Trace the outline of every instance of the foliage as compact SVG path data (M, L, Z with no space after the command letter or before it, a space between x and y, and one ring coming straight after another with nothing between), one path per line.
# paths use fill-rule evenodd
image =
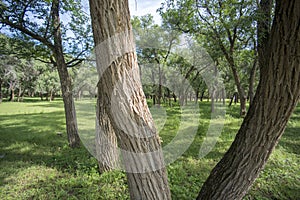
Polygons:
M256 6L256 2L252 0L239 1L233 0L220 1L216 0L203 1L187 0L182 1L176 0L165 1L159 11L165 24L167 24L170 28L194 35L199 43L204 47L215 62L224 79L226 79L227 87L230 95L237 91L241 97L247 96L247 88L252 91L251 85L255 84L255 73L247 73L256 67ZM241 113L244 110L241 106Z
M23 1L1 0L0 18L0 22L2 26L1 32L11 38L12 38L11 42L16 46L23 47L18 49L15 47L13 53L26 58L35 58L44 60L46 62L53 63L52 57L53 37L53 22L51 18L51 2L49 1L34 0L34 1L29 0ZM87 55L91 47L92 40L90 18L88 14L82 8L81 0L73 0L71 1L62 1L62 4L60 8L61 22L60 27L62 30L63 50L66 55L66 61L70 67L72 66Z
M73 84L73 91L75 95L75 98L79 100L83 97L87 97L94 98L96 94L96 88L98 80L98 76L96 68L95 63L89 62L83 62L80 66L75 69L74 68L74 72L73 79L74 79Z

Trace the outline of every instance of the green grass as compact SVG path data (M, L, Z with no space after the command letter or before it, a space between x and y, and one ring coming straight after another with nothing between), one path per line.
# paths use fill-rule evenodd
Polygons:
M119 171L109 172L99 175L96 159L83 147L73 150L68 147L66 134L63 107L61 100L49 102L28 99L21 103L3 102L0 106L0 156L4 156L0 161L0 199L129 199L125 173ZM216 145L209 154L202 158L198 157L199 151L210 122L210 104L206 102L200 102L200 119L195 119L199 124L195 137L188 150L175 161L167 167L169 181L173 199L195 199L203 183L212 169L229 147L242 122L238 115L238 105L234 105L226 110L225 125ZM260 176L244 199L298 199L300 195L300 154L299 150L300 144L300 107L298 107L289 122L286 131ZM180 120L185 121L177 104L172 107L151 108L162 139L164 147L171 142L181 126L183 133L188 133L195 124L188 121L180 125ZM78 102L78 122L80 131L88 133L93 131L94 123L94 102ZM185 116L190 116L190 112L183 112ZM61 137L57 132L63 132Z

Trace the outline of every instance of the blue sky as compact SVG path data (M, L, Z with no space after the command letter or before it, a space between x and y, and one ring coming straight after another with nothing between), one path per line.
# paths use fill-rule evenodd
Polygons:
M129 4L130 12L131 16L142 16L148 14L152 14L156 23L160 23L161 20L160 15L155 11L162 5L160 4L164 2L164 0L129 0Z

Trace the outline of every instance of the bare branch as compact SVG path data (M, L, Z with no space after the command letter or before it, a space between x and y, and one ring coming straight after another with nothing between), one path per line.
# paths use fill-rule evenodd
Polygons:
M73 59L75 60L71 60L73 61L68 64L67 65L68 69L69 68L76 66L86 60L84 59ZM72 63L74 64L69 64Z

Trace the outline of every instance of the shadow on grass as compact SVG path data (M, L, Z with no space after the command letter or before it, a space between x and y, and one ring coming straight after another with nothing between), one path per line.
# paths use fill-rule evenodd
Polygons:
M28 114L4 115L0 115L0 153L3 157L0 160L0 165L3 170L0 177L0 185L5 184L5 178L13 175L17 169L13 171L8 169L3 169L8 166L4 163L16 163L18 162L27 163L31 165L43 165L57 169L61 171L75 172L82 164L86 167L91 165L96 166L95 162L91 162L90 158L91 156L83 146L77 149L72 149L68 147L67 138L65 131L64 115L63 111L57 111L53 112ZM61 136L56 133L63 132Z

